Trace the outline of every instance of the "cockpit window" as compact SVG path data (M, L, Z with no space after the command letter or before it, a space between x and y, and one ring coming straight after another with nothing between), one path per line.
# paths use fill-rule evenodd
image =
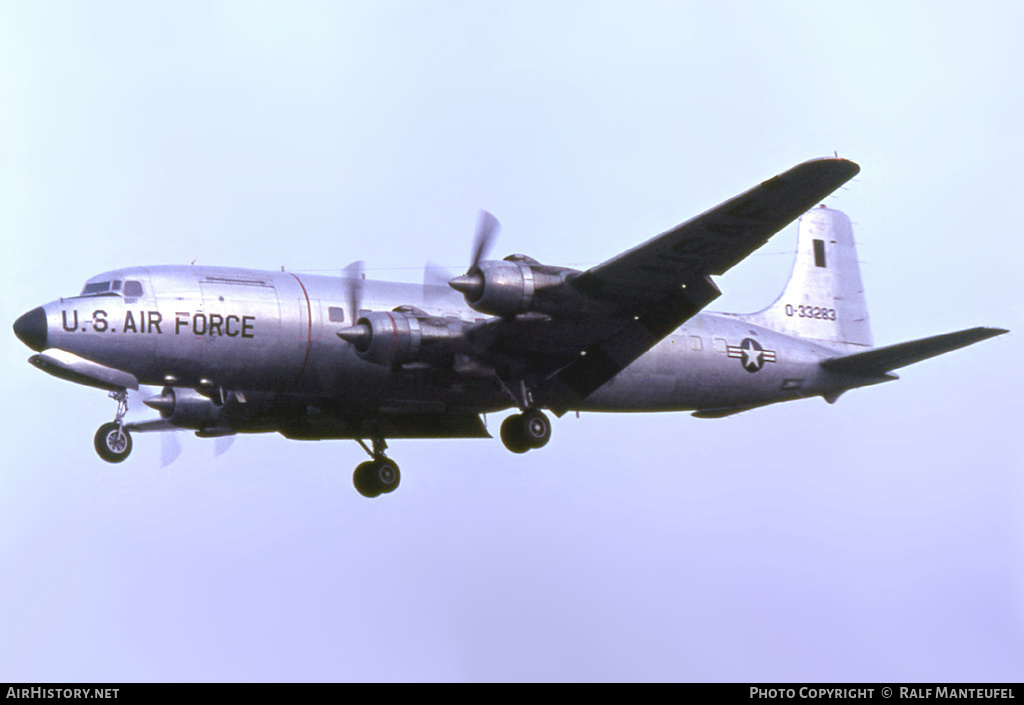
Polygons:
M83 296L96 296L105 295L109 296L118 295L122 295L129 298L134 298L141 297L144 292L141 282L134 280L117 280L113 281L93 282L85 284L81 294Z
M86 284L82 292L82 295L92 295L105 293L111 290L111 282L107 281L105 282L95 282Z

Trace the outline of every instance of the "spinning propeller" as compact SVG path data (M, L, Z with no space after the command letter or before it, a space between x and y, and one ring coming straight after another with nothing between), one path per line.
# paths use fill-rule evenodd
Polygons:
M423 282L423 303L429 307L439 305L446 300L445 296L450 293L447 287L448 283L455 275L443 266L429 260L424 267Z
M342 273L346 294L346 298L349 305L348 310L349 320L353 325L358 320L361 303L364 284L364 261L354 261L343 269Z
M343 268L342 276L348 301L348 316L349 326L337 331L337 335L342 339L354 345L364 346L368 343L370 332L366 326L357 325L361 303L364 284L364 261L356 261Z
M452 288L472 298L478 298L482 294L485 281L479 265L491 248L500 229L500 224L494 216L486 211L481 210L475 235L471 263L465 274L451 279L448 283Z
M166 468L175 462L182 452L181 434L187 429L173 428L169 424L162 428L150 428L146 429L134 428L133 431L142 431L146 430L158 432L160 438L160 468ZM174 397L161 391L154 395L151 388L141 387L135 390L128 389L129 414L143 406L159 411L169 413L173 410L174 402ZM213 456L218 457L227 452L233 444L235 439L235 433L216 437ZM160 423L160 420L143 420L141 424Z

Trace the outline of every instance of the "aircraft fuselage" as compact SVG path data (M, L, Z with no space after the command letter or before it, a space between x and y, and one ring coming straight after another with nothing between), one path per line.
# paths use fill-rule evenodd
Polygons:
M513 401L487 374L460 374L457 379L415 366L401 372L364 360L336 332L352 322L344 284L338 276L194 266L130 267L92 277L85 287L119 281L119 290L63 298L40 307L45 314L45 347L63 350L88 360L134 375L141 384L234 390L332 398L358 407L484 413L514 406ZM838 378L819 367L820 360L836 355L834 350L756 326L726 314L702 313L695 316L586 399L571 408L583 411L669 411L750 406L828 393L842 387ZM461 296L448 287L364 281L361 310L387 311L401 305L417 306L429 314L473 323L489 318L469 308Z

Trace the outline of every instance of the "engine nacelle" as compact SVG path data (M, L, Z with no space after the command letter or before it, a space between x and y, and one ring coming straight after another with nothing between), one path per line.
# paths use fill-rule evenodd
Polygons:
M582 306L589 305L580 294L565 285L569 278L579 274L578 270L544 265L524 255L511 255L500 261L485 261L472 268L467 274L450 280L449 285L463 294L468 305L475 310L483 313L505 317L509 317L532 312L556 316L577 314Z
M434 317L411 307L400 307L390 312L371 312L360 317L355 325L337 332L338 336L352 344L361 358L375 364L393 366L416 362L435 364L445 362L464 345L463 332L469 324L458 319Z
M533 269L526 262L502 260L481 263L469 276L478 279L473 286L463 290L466 301L473 309L485 313L502 316L511 316L530 311L533 303L535 291L535 281Z
M145 404L159 411L162 418L179 427L200 430L210 426L216 426L218 417L221 407L210 398L190 388L180 387L164 387L161 394L144 400Z

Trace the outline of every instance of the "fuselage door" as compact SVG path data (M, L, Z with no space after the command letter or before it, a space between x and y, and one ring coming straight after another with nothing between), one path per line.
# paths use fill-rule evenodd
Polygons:
M252 373L253 360L271 362L274 358L274 347L280 343L281 312L277 291L271 280L248 277L206 276L199 281L202 298L202 308L191 313L189 324L191 333L204 350L204 358L212 375L228 383L243 372Z

